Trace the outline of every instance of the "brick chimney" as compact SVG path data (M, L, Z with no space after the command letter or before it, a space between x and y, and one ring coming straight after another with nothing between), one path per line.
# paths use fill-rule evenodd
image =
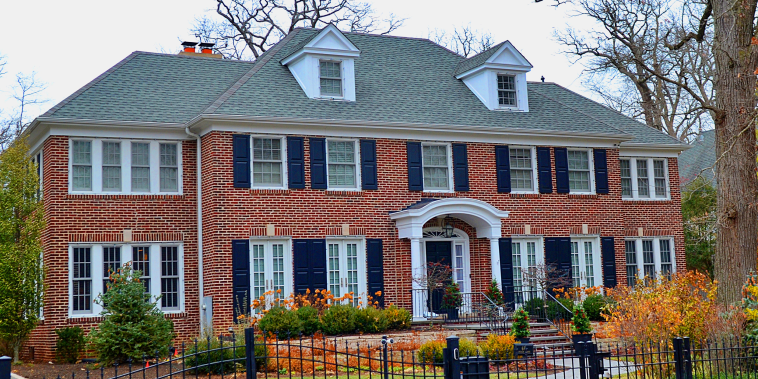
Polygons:
M212 51L216 43L210 43L206 42L204 43L190 42L186 41L182 43L183 49L179 53L179 55L210 58L222 58L222 54L216 54ZM196 46L200 46L200 52L197 51Z

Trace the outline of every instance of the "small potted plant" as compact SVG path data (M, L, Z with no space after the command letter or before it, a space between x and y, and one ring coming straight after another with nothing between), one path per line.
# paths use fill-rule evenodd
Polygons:
M571 336L576 350L578 342L592 342L592 328L586 312L582 304L574 306L572 321L572 329L575 333Z
M511 331L510 334L514 336L520 343L525 344L529 343L531 334L530 330L529 321L530 315L522 308L520 308L514 312L512 319Z
M442 299L442 308L447 310L447 320L458 320L458 309L462 304L462 295L458 286L457 282L453 282L445 288L445 292Z
M493 279L490 285L485 291L484 294L498 306L504 306L504 297L502 292L497 281Z

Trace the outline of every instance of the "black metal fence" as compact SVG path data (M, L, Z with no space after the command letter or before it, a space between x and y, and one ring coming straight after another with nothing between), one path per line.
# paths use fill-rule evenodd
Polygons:
M145 357L139 362L129 362L93 372L87 371L70 375L66 378L163 379L237 378L288 379L298 378L377 379L517 379L534 378L557 379L597 379L601 378L652 379L758 379L758 345L744 339L729 339L718 341L692 341L688 338L679 338L658 343L607 343L579 342L572 348L558 348L550 350L535 350L521 344L486 350L463 345L457 337L450 337L445 341L436 341L433 348L418 348L418 342L396 341L386 337L372 341L371 336L313 337L288 338L263 333L250 328L245 331L244 337L235 335L195 342L176 349L167 357Z

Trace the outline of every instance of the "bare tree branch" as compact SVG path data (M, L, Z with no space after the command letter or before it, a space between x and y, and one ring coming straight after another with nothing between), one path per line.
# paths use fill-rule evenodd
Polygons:
M467 57L475 55L484 51L490 48L494 45L492 37L489 32L483 32L473 29L470 24L462 27L454 27L451 32L435 29L428 32L428 38L432 41L438 44L446 47L457 54Z

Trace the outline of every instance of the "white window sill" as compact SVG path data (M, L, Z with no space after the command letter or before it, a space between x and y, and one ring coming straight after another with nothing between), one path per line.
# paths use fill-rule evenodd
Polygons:
M359 188L327 188L326 192L347 192L345 191L352 192L359 192L362 190Z
M74 314L70 314L69 313L68 318L73 319L85 318L102 317L102 315L98 313L91 313L87 314L81 313L76 313ZM175 314L180 314L185 312L182 310L164 310L166 311L161 310L161 313L168 315Z
M251 189L256 190L287 190L288 188L289 187L279 186L252 186Z
M69 195L94 195L117 196L121 195L134 196L164 195L182 195L182 192L155 192L157 193L149 192L102 192L80 191L69 191Z
M659 201L657 202L667 201L671 201L670 197L664 198L626 198L622 197L623 202L624 201L647 201L654 202Z
M450 190L437 190L429 189L425 189L421 192L428 193L453 193L456 191Z
M312 99L321 100L341 101L349 102L351 100L347 100L343 97L331 96L320 95L322 96L320 96L315 97Z
M513 190L509 193L514 194L538 194L538 192L536 191L513 191Z
M598 193L594 192L577 192L571 191L567 194L572 195L595 195Z

